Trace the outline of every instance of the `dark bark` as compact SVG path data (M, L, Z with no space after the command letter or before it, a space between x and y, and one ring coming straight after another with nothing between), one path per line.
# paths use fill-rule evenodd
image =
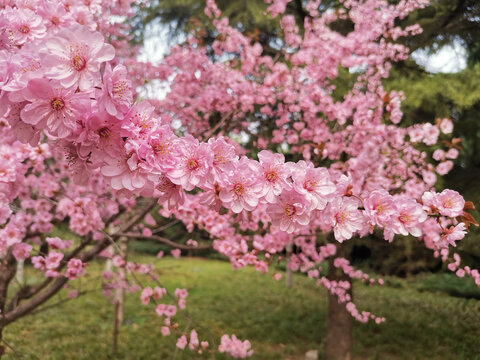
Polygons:
M352 358L353 336L353 318L346 309L345 303L339 303L337 296L328 293L328 311L327 330L325 346L325 359L330 360L349 360ZM338 281L347 281L351 284L349 292L352 297L352 285L351 278L344 274L342 270L338 269L333 266L334 257L329 258L329 272L328 279ZM337 257L342 257L349 259L350 247L345 244L342 245L335 241L333 234L329 234L329 242L334 242L337 248Z
M11 249L6 255L0 262L0 359L4 353L6 349L3 343L2 339L2 335L4 327L5 307L7 299L7 295L8 287L15 274L16 270L14 259Z

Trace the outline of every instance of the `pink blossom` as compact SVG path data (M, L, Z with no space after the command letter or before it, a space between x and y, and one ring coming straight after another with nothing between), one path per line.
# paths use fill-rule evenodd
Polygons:
M112 262L115 267L121 267L125 266L125 261L121 256L117 255L113 257Z
M396 211L396 209L393 197L383 190L375 190L370 194L368 198L364 200L365 215L370 219L372 225L378 225L383 227L389 222L391 217Z
M154 292L151 287L147 287L145 288L144 288L141 294L140 298L143 305L147 305L149 303L150 299L154 294Z
M327 206L327 212L330 224L333 226L334 234L337 241L341 242L351 238L353 234L363 228L363 222L364 222L362 213L358 209L358 203L356 200L349 198L345 198L342 200L337 198Z
M456 272L456 276L460 277L464 277L465 275L465 270L463 269L458 269Z
M181 185L185 190L189 191L200 185L204 181L209 168L213 160L212 155L206 143L199 144L198 140L190 135L179 140L179 142L175 148L176 150L174 156L179 159L178 166L173 170L167 172L167 175L172 182L177 185Z
M100 82L100 78L99 67L102 62L113 60L115 53L114 48L109 44L105 44L103 36L98 32L92 32L87 27L75 24L68 28L62 28L53 38L53 36L44 41L44 47L42 51L45 56L43 60L43 64L46 70L45 75L51 79L59 80L62 86L69 88L78 86L82 91L90 89Z
M235 149L232 145L228 143L224 137L219 137L215 139L212 138L208 140L208 145L213 153L212 172L214 181L220 181L223 174L229 174L233 172L235 168L235 165L238 161L238 157L236 154Z
M0 225L3 225L7 220L10 216L12 212L11 211L10 206L9 208L8 204L1 204L0 202Z
M13 246L13 250L12 252L14 256L17 261L27 259L30 255L30 251L31 251L33 247L29 244L23 243L19 243L14 245Z
M177 138L173 132L169 125L163 125L155 128L155 130L151 131L148 137L147 141L140 141L137 152L139 156L145 161L145 170L154 172L155 174L172 170L177 166L178 160L174 152L176 146Z
M284 190L275 203L271 205L267 208L267 212L271 218L272 224L279 227L283 231L290 233L300 229L309 223L310 217L310 211L311 207L304 196L293 190Z
M199 341L197 332L193 329L190 334L190 338L189 345L190 350L194 350L197 349L199 345Z
M301 159L292 170L292 177L294 181L294 186L296 191L302 194L305 194L307 201L312 205L312 209L322 210L326 207L327 203L332 197L332 196L336 190L335 184L330 180L329 172L324 168L314 168L313 163L307 163Z
M445 155L446 155L444 150L440 149L436 149L433 153L432 155L433 159L437 161L441 161L445 159Z
M31 40L43 38L46 34L46 28L42 21L43 19L31 10L26 8L14 9L7 7L5 14L9 21L9 36L11 43L17 46L21 45Z
M73 299L77 297L78 297L79 293L78 290L74 290L76 289L69 291L67 296L69 300L70 299Z
M183 204L185 200L185 194L181 186L174 184L166 175L161 175L157 180L157 184L155 188L155 196L158 200L159 203L166 203L168 208Z
M445 216L452 217L456 217L462 215L465 204L465 201L461 195L457 192L453 190L445 189L440 194L436 194L432 202L435 207L439 210L440 214Z
M38 13L45 19L49 21L45 24L48 28L57 28L70 25L72 21L71 17L67 13L64 4L59 2L59 3L48 1L42 1L38 9Z
M410 233L412 235L417 237L421 236L421 231L420 224L424 222L427 218L427 215L420 205L418 203L404 200L399 200L396 204L398 210L395 215L395 220L393 226L395 228L395 232L406 236Z
M448 160L449 161L444 161L437 165L436 170L439 175L446 175L452 169L454 164L453 163L452 161Z
M153 291L153 298L156 300L158 300L162 298L167 292L165 288L155 287Z
M183 350L187 345L187 337L184 335L183 335L177 340L176 345L176 347Z
M162 326L161 328L161 332L163 336L167 336L170 335L170 328L167 326Z
M152 230L149 228L145 227L144 229L143 227L142 234L142 235L146 237L150 237L152 234Z
M434 125L430 123L426 123L423 125L424 137L423 142L427 145L433 145L438 141L438 137L440 133L439 129Z
M451 159L456 159L458 157L459 153L459 151L455 148L450 148L445 155L446 158Z
M239 340L234 334L230 337L227 335L223 335L221 338L221 343L218 348L221 353L225 352L229 353L232 357L237 358L245 358L249 357L254 354L252 349L251 351L251 343L247 340L243 341Z
M75 93L75 88L65 89L59 87L55 87L52 83L45 79L35 79L30 81L22 93L25 99L31 102L21 110L21 119L26 123L32 125L38 125L45 124L50 134L58 137L63 138L69 135L77 129L77 118L89 111L90 107L90 100L87 93Z
M263 150L258 153L259 162L261 167L263 188L262 196L265 196L266 201L270 203L274 203L277 196L281 194L283 188L288 187L287 177L291 174L287 166L285 166L285 159L283 154L273 154L271 151Z
M441 234L441 239L447 242L452 246L456 246L455 242L464 238L467 232L465 226L464 222L460 223L455 226L451 226L443 231L442 236Z
M139 166L139 158L135 153L131 153L128 155L124 155L119 158L105 157L105 164L101 169L102 174L110 178L111 187L117 190L124 188L131 191L138 189L143 189L147 181L146 180L147 175Z
M440 127L441 131L445 134L450 134L453 130L453 123L451 119L442 119L440 122Z
M251 211L258 205L259 199L263 190L263 186L259 181L258 177L259 169L258 164L245 157L242 157L239 162L235 173L227 177L226 181L219 194L219 197L225 207L230 208L235 213L239 213L244 210Z
M98 99L98 105L101 110L105 109L107 113L120 119L124 117L122 116L128 111L132 101L131 81L127 78L127 70L124 65L119 64L112 70L111 65L107 62L103 76L103 86L102 91Z
M84 266L83 262L79 259L71 258L67 264L67 270L65 274L65 275L68 279L73 280L77 278L79 276L84 274L85 273Z
M53 249L64 250L72 246L73 242L71 241L65 241L57 237L52 238L48 237L47 236L46 240L52 250Z
M64 254L59 252L54 251L50 251L47 256L45 260L45 265L47 269L52 270L58 268L64 256Z
M163 316L165 313L167 306L168 305L162 304L158 304L155 309L156 312L158 316Z
M42 256L36 256L32 257L32 263L35 269L42 270L42 271L46 270L46 262L44 257Z
M188 292L185 288L181 289L179 289L177 288L174 293L177 298L184 299L188 296Z
M177 259L180 258L181 254L181 250L179 249L174 249L170 251L171 255L175 258Z
M176 314L177 310L176 306L172 305L167 305L165 309L164 315L169 318L174 316Z

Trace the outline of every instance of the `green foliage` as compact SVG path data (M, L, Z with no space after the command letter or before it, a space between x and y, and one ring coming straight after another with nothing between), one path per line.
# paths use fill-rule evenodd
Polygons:
M472 48L478 41L480 34L480 3L476 0L431 0L429 5L425 8L410 14L405 20L401 21L402 25L419 24L423 30L422 34L413 38L406 39L407 45L413 50L420 48L428 49L432 54L445 45L451 44L455 41L460 41L468 48Z
M411 63L407 62L399 65L392 72L392 76L386 84L388 89L401 89L405 94L406 98L402 104L402 109L404 113L404 123L408 125L428 121L433 122L435 118L449 117L453 119L455 124L454 134L462 138L463 151L461 153L460 164L464 167L480 165L480 124L478 120L478 112L480 108L480 63L459 73L453 74L430 74L422 71Z
M421 276L415 284L415 287L421 291L438 292L448 293L449 295L458 297L480 299L480 290L470 278L460 278L452 273L443 273L439 274L428 274Z
M310 349L323 349L326 319L326 297L323 289L312 286L312 279L296 275L293 289L287 289L283 281L275 282L271 277L272 273L262 275L251 268L233 271L228 263L198 259L175 259L167 258L158 262L161 282L170 290L180 286L188 289L187 306L200 337L212 342L211 337L218 339L221 334L226 333L249 339L255 351L254 359L304 359L305 352ZM477 300L461 299L427 291L420 292L410 287L408 281L388 277L384 287L368 287L355 282L355 297L359 307L387 317L387 323L380 325L355 323L354 358L365 359L474 359L478 355L480 323ZM140 306L139 294L127 294L124 324L120 331L118 356L113 356L111 350L113 326L113 306L105 301L99 288L95 292L23 319L7 328L5 332L5 340L22 355L22 359L174 359L176 336L162 337L160 333L162 322L155 314L153 305ZM208 354L203 357L186 349L177 353L176 359L193 359L210 358ZM94 261L89 268L90 276L98 277L103 265ZM50 304L66 296L64 291L51 300ZM180 314L182 333L187 323ZM149 262L156 259L144 257L138 261ZM10 350L5 359L16 359ZM215 359L228 359L216 353ZM154 285L141 278L145 285Z

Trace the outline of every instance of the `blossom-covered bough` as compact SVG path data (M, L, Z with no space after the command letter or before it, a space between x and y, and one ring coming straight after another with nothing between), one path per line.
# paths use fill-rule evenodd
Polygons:
M288 257L288 268L302 271L330 291L336 303L360 321L385 319L357 309L351 298L351 278L359 278L371 284L376 281L352 267L337 245L354 237L364 237L379 228L388 242L398 235L419 237L460 276L471 275L480 286L479 271L460 267L459 255L449 256L451 246L464 237L468 226L476 221L466 212L474 206L453 190L433 191L437 175L448 173L458 152L453 143L443 149L439 141L452 132L453 121L446 119L401 128L401 93L383 89L382 80L388 76L390 62L406 59L409 49L394 42L399 37L420 33L418 25L401 30L393 21L426 4L423 0L403 0L392 6L383 0L344 0L335 11L318 12L320 0L309 1L301 33L293 16L285 15L281 20L284 33L277 57L263 55L262 46L228 25L213 1L208 0L206 10L219 34L212 46L214 58L193 38L174 48L159 66L139 62L128 45L128 26L111 20L128 16L131 2L93 0L80 4L70 1L7 1L0 12L0 109L2 117L2 147L0 169L0 330L28 309L40 305L84 270L82 264L116 243L120 237L149 238L169 244L169 240L153 233L156 224L150 218L142 233L137 226L158 202L162 217L176 217L191 231L196 227L208 233L216 250L228 256L235 267L250 265L265 273L270 262L294 243L296 251ZM15 260L30 258L37 269L45 272L46 280L34 295L20 293L7 304L6 291L12 279ZM168 336L177 307L184 308L186 293L178 289L173 297L175 306L160 302L166 291L163 287L143 287L141 298L144 305L156 300L156 313L164 318L163 334ZM75 250L63 239L46 239L51 251L42 254L36 233L47 234L54 224L52 215L59 220L69 216L71 230L85 237ZM170 80L170 91L163 101L135 101L136 89L150 79ZM251 354L250 344L225 335L218 350L243 358ZM190 331L190 338L180 333L176 346L202 352L209 344L199 342L196 330ZM113 258L115 266L155 277L149 267L130 263L118 256ZM135 205L135 198L152 198L125 223L119 214ZM352 22L352 30L345 35L333 30L332 24L340 20ZM283 13L288 0L270 1L269 11L275 16ZM320 263L326 260L341 276L320 276ZM346 92L336 87L342 68L352 84ZM55 163L41 152L55 150ZM343 356L327 347L327 357ZM433 148L430 152L418 150L420 143ZM174 131L172 123L181 123Z

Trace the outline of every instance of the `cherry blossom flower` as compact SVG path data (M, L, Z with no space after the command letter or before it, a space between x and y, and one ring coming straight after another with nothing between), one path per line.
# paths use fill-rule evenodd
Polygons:
M71 134L77 127L76 120L80 115L89 111L90 105L90 100L88 94L84 93L75 93L73 89L64 89L60 87L54 87L52 83L45 79L34 79L29 82L27 87L23 92L24 98L32 103L25 106L21 112L21 119L26 123L32 125L38 125L45 124L50 134L63 138Z
M445 216L452 217L456 217L462 215L465 204L465 201L461 195L457 192L453 190L446 189L439 193L434 196L432 204L439 210L440 214Z
M440 130L445 134L450 134L453 130L453 123L451 119L442 119L440 122Z
M305 195L307 200L311 205L312 209L324 210L327 204L327 203L332 197L336 190L334 183L330 179L328 171L323 168L315 168L312 163L308 163L302 160L301 159L292 169L292 177L294 181L294 187L297 192Z
M180 185L187 191L193 190L194 187L203 183L209 168L212 162L212 155L206 143L199 144L198 140L189 135L187 137L180 139L176 147L176 151L173 156L178 157L178 166L174 169L167 172L167 175L174 184Z
M283 154L273 154L272 152L265 150L261 150L258 154L262 174L263 190L262 194L268 203L274 203L277 196L281 194L283 188L290 186L286 179L290 174L289 168L285 164L285 159Z
M441 240L445 241L449 244L453 246L456 246L455 242L464 238L467 232L466 231L465 225L462 221L462 223L460 223L455 226L451 226L443 231L443 232L441 236Z
M112 70L111 65L107 62L103 76L103 87L99 97L98 98L98 105L100 110L105 109L107 113L120 119L122 119L125 113L129 110L132 100L131 80L128 80L126 67L120 64Z
M151 287L147 287L145 288L144 288L141 294L140 298L143 305L147 305L149 302L154 293Z
M304 195L300 194L293 190L284 190L281 195L277 198L277 202L271 205L267 208L267 212L270 216L273 225L278 226L283 231L290 233L300 229L309 223L311 206L307 201Z
M27 259L30 255L31 250L33 249L32 245L24 243L18 243L13 245L13 249L12 251L13 255L17 261Z
M26 8L18 8L14 9L7 7L5 15L9 20L9 37L12 43L17 46L25 43L30 40L43 38L46 34L46 28L41 17L36 14L31 10Z
M427 219L427 215L420 205L418 203L405 200L398 200L396 203L397 209L398 209L395 215L394 222L392 226L395 230L395 232L406 236L409 234L418 237L422 235L420 224Z
M45 40L42 52L44 56L42 64L46 69L45 76L50 79L59 80L62 86L69 88L78 86L82 91L91 89L100 82L99 68L101 63L112 60L115 54L114 48L109 44L104 43L104 39L100 32L93 32L87 28L78 24L74 24L68 28L63 28L57 32L57 34Z
M253 162L246 157L242 157L238 163L236 171L232 175L228 176L219 194L219 197L225 207L230 208L235 213L239 213L244 210L251 211L258 205L260 195L263 190L263 186L258 180L259 167L257 163Z
M370 194L368 198L364 200L365 215L370 219L372 225L378 225L384 227L390 221L391 217L395 214L396 210L395 203L393 197L388 194L385 190L375 190Z
M364 225L363 215L358 209L358 202L354 199L348 198L341 199L337 198L327 206L326 211L330 223L333 227L334 235L337 241L342 242L345 240L350 239L355 232L363 229Z
M187 337L184 335L183 335L177 340L176 345L176 347L183 350L187 346L188 340L187 342Z

